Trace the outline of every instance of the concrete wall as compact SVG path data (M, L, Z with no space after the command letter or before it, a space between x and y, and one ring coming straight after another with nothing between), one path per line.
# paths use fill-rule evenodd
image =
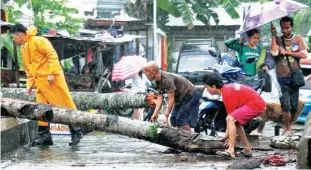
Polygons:
M21 147L22 146L33 143L36 138L37 140L38 134L38 125L37 121L31 121L23 119L19 119L8 117L1 116L1 155L12 151Z
M299 144L298 151L299 149L298 156L298 160L297 165L299 169L311 169L311 112L309 112L306 122L305 121L304 131L300 139Z

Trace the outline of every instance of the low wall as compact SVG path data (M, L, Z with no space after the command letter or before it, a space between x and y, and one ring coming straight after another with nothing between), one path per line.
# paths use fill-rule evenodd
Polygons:
M9 117L1 116L1 155L12 151L21 147L22 146L33 143L36 138L37 140L38 134L38 125L37 121L31 121L24 119L20 119Z

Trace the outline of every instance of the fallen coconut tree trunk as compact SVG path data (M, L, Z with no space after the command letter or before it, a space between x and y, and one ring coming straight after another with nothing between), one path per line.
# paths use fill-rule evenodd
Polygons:
M41 115L41 112L36 111L31 114L27 113L28 110L23 108L41 108L46 112L53 113L53 118L50 122L79 126L87 130L104 131L127 136L135 138L142 139L155 143L189 152L213 153L217 150L224 148L221 138L219 138L204 136L191 132L173 128L160 127L159 124L156 124L148 122L144 122L137 120L133 120L126 118L111 115L95 114L90 114L87 112L77 110L73 110L49 105L33 103L31 102L5 98L1 98L1 115L25 118L39 120L47 120L41 116L37 116L37 114ZM18 114L14 113L18 111Z
M134 108L138 108L145 107L146 105L145 99L145 95L143 94L132 93L128 92L112 93L105 93L85 92L71 92L71 95L74 101L74 102L79 110L86 110L100 108L111 110L112 109ZM25 93L26 88L1 88L1 97L17 99L35 102L35 95L29 96L28 97Z
M51 105L39 104L35 104L31 102L24 101L6 98L3 98L3 101L1 98L1 115L21 118L34 120L51 121L53 118L53 114L52 107Z

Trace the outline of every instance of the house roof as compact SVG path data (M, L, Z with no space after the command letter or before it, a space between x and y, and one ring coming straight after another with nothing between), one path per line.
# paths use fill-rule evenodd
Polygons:
M216 12L218 14L219 20L219 21L218 25L222 26L226 26L241 25L243 20L242 18L243 14L243 7L239 7L235 9L238 13L240 17L241 18L236 19L232 19L227 13L224 8L213 8L212 10ZM169 22L165 25L168 26L186 26L183 21L181 17L177 18L171 15L169 15ZM206 24L204 24L200 21L195 19L195 17L193 17L194 19L194 26L203 26ZM210 25L214 26L216 24L213 18L211 18L210 21Z
M111 36L105 34L104 36L96 38L86 37L71 37L59 35L49 35L45 34L44 36L46 37L55 38L59 38L70 39L80 41L86 41L101 42L109 44L119 44L121 43L133 41L134 39L141 38L145 38L145 36L138 35L124 34L124 36L119 38L115 38Z

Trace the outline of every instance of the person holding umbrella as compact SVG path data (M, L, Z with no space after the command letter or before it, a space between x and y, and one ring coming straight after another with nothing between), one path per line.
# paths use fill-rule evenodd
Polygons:
M266 53L265 49L259 46L258 45L260 34L258 30L256 29L252 29L246 32L246 33L248 37L248 43L243 45L244 39L243 37L240 38L230 39L225 42L225 45L229 48L238 52L238 59L240 63L244 63L247 58L250 57L254 57L258 60L257 61L252 63L247 64L243 64L242 67L244 72L250 75L256 75L256 74L260 68L264 69L265 70L269 70L270 66L268 62L265 63L266 57Z
M299 86L293 85L293 81L296 77L293 72L300 69L300 59L305 59L307 56L307 50L306 45L303 39L300 35L296 35L292 33L294 23L292 18L286 16L280 20L280 24L282 35L281 37L276 36L276 28L271 25L272 43L271 48L271 52L274 57L275 55L276 67L276 72L278 81L281 87L282 96L280 97L280 101L284 119L284 134L291 135L292 131L291 125L292 119L296 113L298 105L299 97Z

